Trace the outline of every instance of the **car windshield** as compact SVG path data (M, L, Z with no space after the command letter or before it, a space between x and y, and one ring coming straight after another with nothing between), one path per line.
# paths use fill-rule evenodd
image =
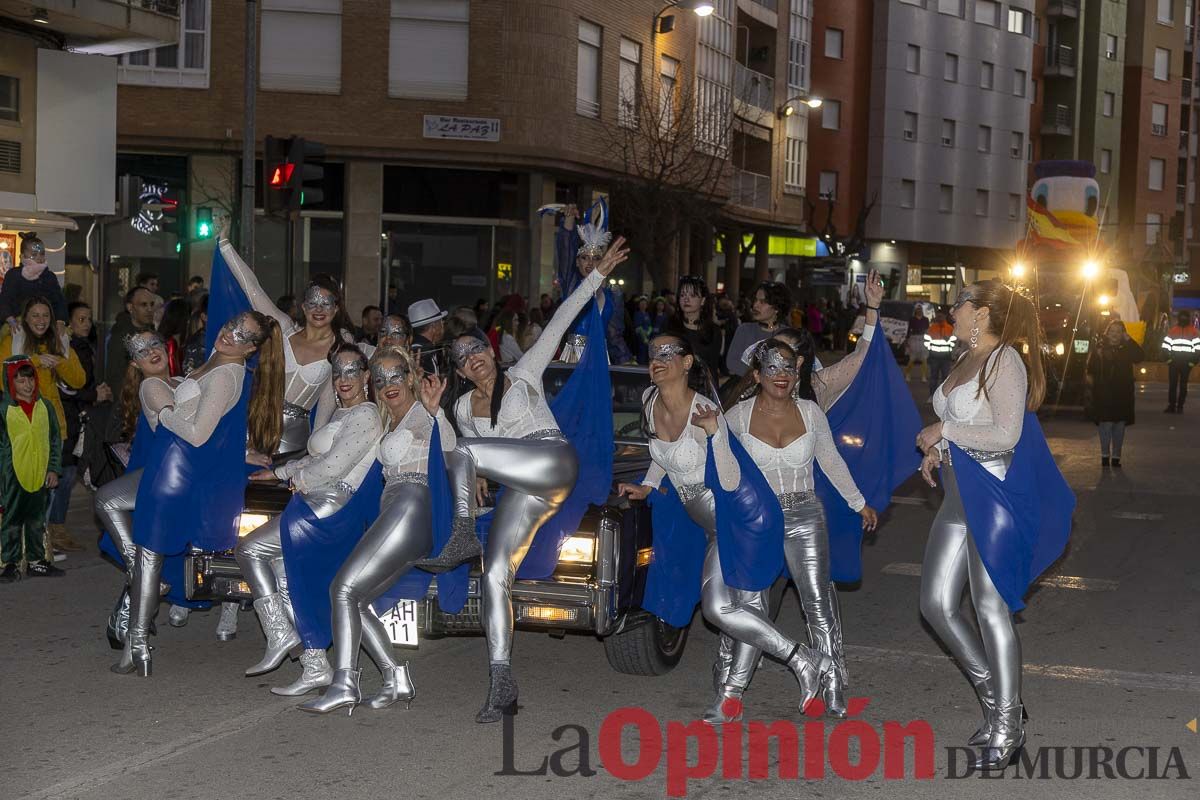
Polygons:
M650 384L647 366L614 366L609 367L613 392L612 413L614 436L619 440L645 442L641 429L641 397ZM573 365L554 363L544 372L544 384L547 400L554 398L573 373ZM608 410L597 410L597 413L608 413Z

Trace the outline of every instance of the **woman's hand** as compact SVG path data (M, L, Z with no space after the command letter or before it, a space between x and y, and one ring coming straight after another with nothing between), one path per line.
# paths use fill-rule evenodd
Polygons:
M916 439L916 447L923 453L927 453L939 443L943 439L942 432L942 423L939 421L923 429L918 435Z
M634 500L645 500L654 488L650 486L641 484L619 483L617 495L621 497L627 497Z
M875 530L878 524L878 514L871 506L864 506L859 513L862 518L862 527L865 532L870 532Z
M629 257L629 250L625 245L626 241L623 236L618 236L611 244L600 262L596 267L596 271L600 272L603 276L607 277L619 264L624 262Z
M865 293L868 306L879 307L884 295L884 286L877 270L871 270L866 281Z
M433 375L427 375L421 380L420 391L421 401L430 415L436 416L440 407L440 402L447 385L446 379Z
M476 477L476 481L475 496L477 508L484 506L488 492L488 484L485 478Z
M110 402L113 398L112 390L107 383L102 383L95 387L96 395L96 403Z
M940 467L940 452L934 448L927 452L922 461L920 467L920 474L929 486L936 488L937 484L932 472Z
M39 365L43 368L53 370L64 360L62 357L51 354L41 354L37 356Z
M716 434L719 429L719 414L716 408L711 406L701 406L691 419L692 424L703 429L708 437L710 437Z
M273 470L269 469L261 469L252 473L249 477L250 480L255 481L277 481L278 479Z
M59 477L58 473L52 472L48 472L46 477L45 486L52 490L57 488L59 484Z
M272 462L271 458L253 449L248 449L246 455L245 463L268 469L272 466Z

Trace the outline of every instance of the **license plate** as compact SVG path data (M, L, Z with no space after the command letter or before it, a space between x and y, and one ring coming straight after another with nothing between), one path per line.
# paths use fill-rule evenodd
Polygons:
M398 604L378 617L383 624L393 645L414 647L418 646L417 617L416 601L408 599L398 601Z

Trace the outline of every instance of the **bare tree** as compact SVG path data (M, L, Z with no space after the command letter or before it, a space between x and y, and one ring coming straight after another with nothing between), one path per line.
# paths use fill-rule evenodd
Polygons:
M227 226L231 232L236 226L240 209L238 188L239 176L236 160L229 159L217 169L210 180L193 175L189 192L191 205L196 208L208 207L213 209L213 219L216 231L221 231Z

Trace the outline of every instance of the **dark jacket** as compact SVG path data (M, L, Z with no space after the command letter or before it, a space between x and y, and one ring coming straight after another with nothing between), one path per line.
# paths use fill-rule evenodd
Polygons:
M417 334L413 337L410 347L413 355L419 359L423 371L428 374L435 374L447 377L453 373L453 366L450 362L449 349L447 342L441 342L435 345L422 335ZM483 336L482 341L488 342L487 337Z
M41 296L50 302L55 319L64 322L68 322L67 304L59 281L52 271L48 268L41 273L36 280L31 281L24 278L19 267L10 270L4 277L3 283L0 287L0 321L19 316L26 301L32 297Z
M86 382L82 388L74 390L59 381L59 391L66 419L67 437L64 442L62 458L64 465L76 464L76 458L73 454L82 428L81 416L89 413L96 403L95 349L89 340L72 336L70 344L80 361L86 375Z
M124 337L137 331L146 330L153 330L153 326L140 328L134 324L128 314L117 316L107 342L103 376L103 382L107 383L112 390L115 399L120 396L129 359L124 342Z
M1087 370L1093 381L1090 400L1087 409L1088 416L1094 423L1124 421L1128 426L1135 423L1135 384L1134 373L1135 365L1144 359L1144 351L1132 338L1115 347L1102 338L1089 355Z

